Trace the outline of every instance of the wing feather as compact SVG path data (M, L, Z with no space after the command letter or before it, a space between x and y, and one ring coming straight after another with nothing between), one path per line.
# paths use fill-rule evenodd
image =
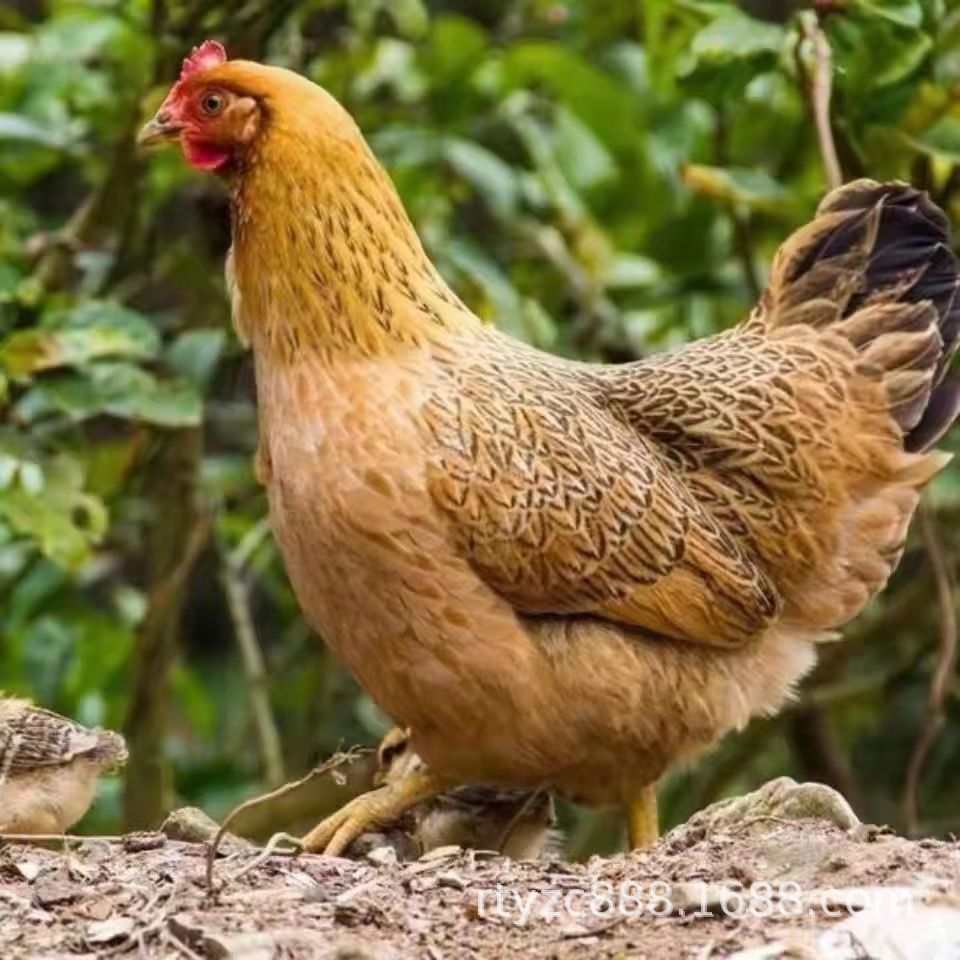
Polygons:
M641 434L609 407L591 368L514 349L508 354L490 352L478 348L469 364L450 364L447 379L437 387L424 413L434 441L429 481L433 497L450 519L459 547L486 582L524 614L592 615L709 645L736 646L759 634L780 610L775 588L745 548L697 500L657 443Z

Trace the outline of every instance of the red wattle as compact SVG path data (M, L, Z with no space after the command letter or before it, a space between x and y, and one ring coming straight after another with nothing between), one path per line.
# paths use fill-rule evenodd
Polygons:
M230 151L218 145L184 136L181 141L186 161L196 168L207 171L216 170L225 164L230 158Z

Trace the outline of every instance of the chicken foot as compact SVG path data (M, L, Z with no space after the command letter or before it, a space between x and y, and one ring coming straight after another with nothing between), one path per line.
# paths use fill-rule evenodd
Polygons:
M424 768L413 770L392 782L353 799L310 831L302 840L303 849L309 852L320 852L335 856L341 855L351 842L363 833L381 826L393 823L410 808L449 789L453 784Z

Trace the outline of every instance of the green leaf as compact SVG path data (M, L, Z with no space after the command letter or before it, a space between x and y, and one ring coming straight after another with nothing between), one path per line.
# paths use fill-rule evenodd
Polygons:
M461 82L466 74L475 67L488 47L489 41L486 32L472 21L460 16L445 16L436 19L432 26L429 39L423 52L423 66L432 86L441 91L449 90L450 85Z
M617 255L610 261L603 279L605 286L609 289L649 288L662 280L662 270L654 260L638 255L622 253Z
M0 261L0 304L11 302L16 298L24 275L11 263Z
M610 148L629 150L634 145L636 132L642 118L639 103L613 77L599 69L570 47L546 42L526 42L509 47L500 60L490 62L487 69L478 76L477 82L495 91L505 101L511 91L528 92L533 89L545 91L569 109Z
M711 166L699 164L687 164L683 170L683 182L695 193L728 203L763 212L782 212L790 199L784 186L764 171L744 168Z
M22 485L10 485L0 490L0 516L16 534L32 540L43 554L59 564L72 568L78 567L88 558L91 548L102 537L107 525L107 513L102 501L84 491L81 472L76 462L64 454L47 462L43 469L44 481L41 490L28 490Z
M923 22L923 9L918 0L850 0L847 9L883 18L899 26L910 28L919 28Z
M54 409L77 421L101 415L140 420L159 426L172 428L196 426L202 419L202 403L198 391L192 384L182 381L161 380L151 373L130 364L100 362L77 374L48 378L36 384L22 403L19 413L25 418L36 418L48 409Z
M53 315L39 328L15 332L0 344L0 365L14 378L23 379L39 372L65 366L80 366L98 358L122 356L147 358L155 355L160 342L154 327L141 315L111 303L88 302L73 310Z
M443 156L454 170L474 187L495 213L506 218L516 210L520 191L518 179L512 168L489 150L468 140L457 138L444 138L442 150Z
M479 245L462 239L452 241L446 252L451 263L476 285L486 296L493 309L495 320L501 325L508 327L517 322L520 306L520 296L504 271Z
M411 38L419 38L425 34L429 25L429 14L425 5L421 0L392 0L384 4L384 8L388 11L400 33Z
M167 351L167 362L172 370L199 390L204 390L212 378L223 351L226 341L226 332L218 328L205 328L189 330L179 335Z
M719 102L742 91L746 84L756 76L775 67L784 46L786 31L781 26L753 19L734 8L725 10L694 36L687 55L679 68L679 75L687 88L696 94L714 102Z
M403 126L394 126L380 133L374 140L377 151L395 167L406 166L429 167L444 162L459 176L471 184L495 213L506 218L516 210L520 194L520 182L516 172L493 152L470 140L454 136L448 136L429 130Z
M615 175L617 168L611 153L589 127L568 109L561 107L556 112L554 128L554 153L558 164L569 182L578 190L587 190L608 181Z
M24 66L29 59L33 45L30 37L24 34L9 32L0 32L0 75L13 72Z
M839 87L847 92L849 96L864 100L858 106L861 112L867 112L871 105L869 97L870 92L900 83L916 71L925 61L933 46L932 38L922 30L904 27L882 18L851 15L828 18L827 23L827 34L833 49ZM893 119L887 115L886 121Z
M354 95L362 99L368 99L381 90L389 90L402 103L415 103L421 98L426 88L426 82L417 66L414 47L407 42L388 37L380 40L369 66L355 77L353 88Z
M20 114L0 113L0 142L21 142L56 149L62 149L68 146L70 141L60 132L54 129L48 128Z
M916 148L929 155L956 164L960 164L960 119L950 116L943 118L920 135L912 138L908 138L910 143Z

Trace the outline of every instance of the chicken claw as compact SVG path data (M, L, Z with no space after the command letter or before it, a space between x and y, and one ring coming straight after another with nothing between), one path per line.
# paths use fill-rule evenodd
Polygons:
M395 821L410 808L449 789L453 784L424 768L412 771L395 781L353 799L310 831L302 840L303 850L335 856L341 855L351 842L363 833Z

